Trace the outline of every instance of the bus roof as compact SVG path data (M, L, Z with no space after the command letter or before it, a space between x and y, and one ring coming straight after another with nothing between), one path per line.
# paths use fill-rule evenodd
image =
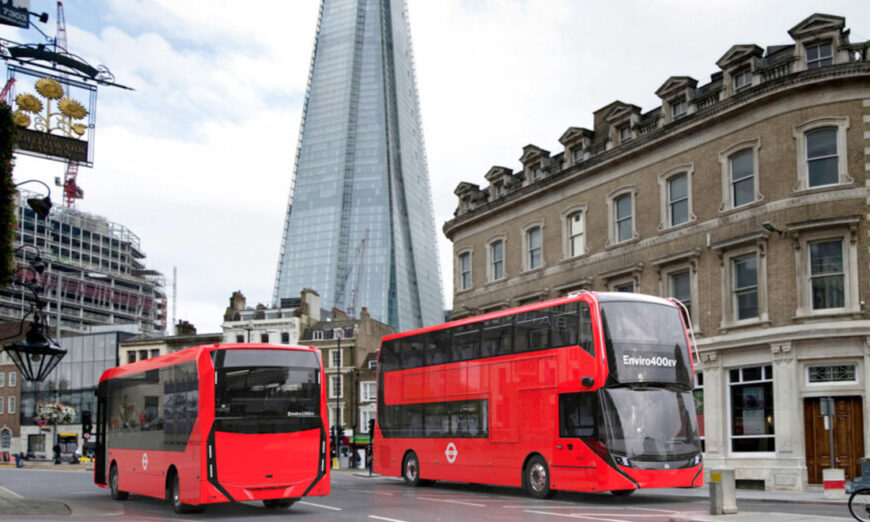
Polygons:
M292 345L279 345L256 343L230 343L226 344L214 344L197 346L139 361L107 369L100 378L100 382L105 380L161 368L177 364L196 360L200 352L205 351L211 352L216 350L237 349L264 349L314 351L319 353L318 349L312 346Z
M624 292L601 292L583 291L577 293L573 293L566 296L544 301L528 304L513 308L496 311L417 329L388 335L382 338L382 342L404 337L487 320L568 303L579 301L587 293L600 302L631 301L666 305L676 307L671 301L660 297L644 294Z

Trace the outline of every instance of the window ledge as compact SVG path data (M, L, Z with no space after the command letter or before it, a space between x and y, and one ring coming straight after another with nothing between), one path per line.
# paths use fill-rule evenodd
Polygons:
M575 262L583 260L590 256L590 252L585 252L585 253L577 255L570 257L565 257L560 259L559 262L563 264L566 263Z
M756 327L761 327L766 328L772 325L772 321L768 320L755 319L753 320L745 320L741 322L734 323L730 323L720 326L719 332L723 334L731 330L746 329Z
M766 202L763 197L759 197L759 198L752 202L736 207L721 208L719 212L720 215L727 215L740 212L745 210L754 208L760 206Z
M471 287L455 291L454 294L455 295L459 295L467 293L470 293L474 288L473 284Z
M813 187L801 186L793 189L793 195L803 195L824 192L846 189L855 187L854 179L849 181Z
M543 264L542 265L532 269L524 269L522 273L522 275L532 274L538 272L543 271L546 266L547 265Z
M658 230L661 233L667 233L690 227L691 225L696 224L698 218L694 216L687 221L679 224L673 225L664 225L659 227Z
M834 318L847 319L860 319L863 313L859 310L837 309L831 309L805 313L799 313L792 317L792 320L797 323L813 322L815 320L825 320Z
M631 239L626 240L618 243L612 242L606 245L605 246L605 250L614 250L621 247L629 246L634 245L640 242L640 238L639 234L635 234L635 236Z

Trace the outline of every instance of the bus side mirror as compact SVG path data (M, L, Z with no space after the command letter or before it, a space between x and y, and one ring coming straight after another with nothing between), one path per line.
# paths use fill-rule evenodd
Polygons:
M595 378L586 376L581 378L581 384L586 387L590 387L594 385L594 379Z

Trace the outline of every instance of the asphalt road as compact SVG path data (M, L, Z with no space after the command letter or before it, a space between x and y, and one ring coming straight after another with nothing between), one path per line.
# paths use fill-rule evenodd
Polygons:
M108 491L93 485L91 473L69 470L30 470L0 469L0 519L27 520L114 519L153 521L162 520L275 520L279 518L295 521L384 521L389 522L456 521L585 520L647 522L707 517L708 503L705 498L679 496L679 490L641 491L629 497L614 497L608 494L582 494L561 492L549 500L534 500L518 489L441 482L429 487L412 488L405 486L398 478L378 477L369 478L348 472L332 473L332 494L327 497L313 497L302 500L286 511L267 511L258 503L210 505L203 514L175 515L167 502L133 495L125 502L112 501ZM852 520L843 505L771 502L740 500L738 506L741 512L770 513L769 520Z

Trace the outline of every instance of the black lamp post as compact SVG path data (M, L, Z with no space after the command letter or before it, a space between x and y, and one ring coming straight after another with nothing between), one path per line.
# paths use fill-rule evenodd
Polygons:
M31 310L22 320L21 325L22 329L28 316L32 313L33 319L24 340L12 344L4 348L26 381L41 382L47 377L65 355L66 351L61 348L46 333L48 327L44 312L45 303L40 296L41 286L36 282L24 281L24 286L32 292L34 302ZM30 245L24 245L37 251L36 258L25 269L34 271L39 278L46 267L40 256L37 248Z

